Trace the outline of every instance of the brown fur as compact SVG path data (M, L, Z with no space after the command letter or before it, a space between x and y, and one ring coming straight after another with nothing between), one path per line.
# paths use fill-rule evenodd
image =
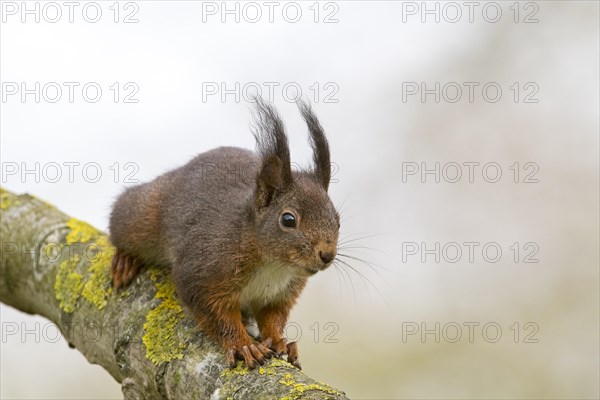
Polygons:
M339 224L339 216L326 193L329 182L329 147L321 127L309 106L302 102L300 109L309 129L315 164L311 171L292 171L286 134L282 122L274 109L258 98L254 133L259 154L236 148L219 148L201 154L182 167L164 174L153 181L128 189L116 201L110 219L110 236L117 249L111 270L114 287L119 288L131 283L143 265L169 266L179 297L189 308L203 331L223 345L228 363L232 366L241 358L249 368L261 364L274 353L278 355L287 354L289 361L299 367L297 343L286 343L283 333L290 311L303 289L309 276L329 266L336 253ZM260 342L247 335L242 317L256 319L260 332ZM287 212L296 217L296 227L283 226L282 217Z

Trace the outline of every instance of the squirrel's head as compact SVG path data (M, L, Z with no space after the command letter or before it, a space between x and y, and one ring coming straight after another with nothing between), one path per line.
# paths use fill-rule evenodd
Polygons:
M340 224L339 215L327 194L331 173L329 146L321 126L310 106L303 102L299 102L300 111L308 126L313 155L314 166L308 171L292 171L288 143L283 123L274 109L258 97L255 125L253 132L257 142L257 148L261 158L261 166L257 176L253 204L258 246L265 260L290 265L298 268L298 274L311 275L328 267L336 257L338 236Z

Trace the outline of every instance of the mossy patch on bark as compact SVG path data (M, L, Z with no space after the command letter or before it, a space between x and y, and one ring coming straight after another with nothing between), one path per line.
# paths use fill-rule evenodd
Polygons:
M175 296L175 288L173 283L162 270L154 269L149 269L149 275L156 289L155 299L160 300L159 304L147 313L144 325L144 334L142 338L146 351L146 357L155 364L171 361L175 359L182 359L184 350L187 348L187 343L183 342L179 337L177 327L179 323L184 317L183 311Z
M80 295L99 309L106 307L108 297L112 292L109 271L114 250L107 237L87 223L71 217L66 224L70 231L65 237L66 249L69 253L66 259L60 264L54 285L55 295L61 309L68 313L74 312ZM82 259L89 265L83 274L76 271Z
M75 218L70 218L66 224L70 231L66 237L66 241L68 244L77 243L85 243L90 242L95 239L101 235L99 231L92 226L85 222L79 220Z
M115 252L113 247L106 236L100 236L96 243L97 247L96 252L96 256L88 269L89 276L83 287L82 296L88 301L95 305L98 309L102 309L106 306L108 297L112 292L112 287L109 272L113 256Z
M273 376L277 383L284 387L289 392L279 400L296 400L310 398L344 398L345 395L341 392L322 382L315 382L305 383L304 375L293 367L285 360L278 358L274 358L268 361L266 365L260 367L257 371L248 369L240 362L235 368L223 370L220 375L223 381L223 398L230 398L230 394L236 392L241 380L253 379L250 375L258 372L259 375L268 375ZM271 398L268 395L264 398ZM320 396L315 396L317 392Z
M16 196L2 188L0 188L0 210L5 210L15 204L19 204Z
M292 385L293 387L288 395L281 398L281 400L298 400L304 397L306 399L305 394L310 391L314 391L323 393L328 394L333 396L332 398L343 395L342 393L334 389L329 386L316 383L310 384L297 383Z
M65 312L70 313L74 312L83 287L83 276L75 271L76 268L79 262L79 255L74 255L72 259L68 259L61 262L56 278L54 286L55 296L59 303L59 307Z
M334 396L340 396L343 394L328 385L320 382L316 383L306 384L307 383L296 382L293 375L287 372L278 382L286 386L291 387L289 394L281 398L281 400L297 400L303 397L305 393L311 391L315 391L327 394Z

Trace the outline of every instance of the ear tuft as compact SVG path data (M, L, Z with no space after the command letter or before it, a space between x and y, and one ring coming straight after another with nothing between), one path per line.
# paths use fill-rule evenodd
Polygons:
M313 171L315 177L325 190L327 190L330 182L331 174L330 154L329 147L324 131L310 105L301 100L298 103L299 108L303 118L308 126L310 137L310 143L313 150L314 172Z
M261 157L264 165L267 160L273 156L277 156L281 163L281 167L282 183L284 186L290 183L292 179L289 147L284 125L276 110L272 106L268 104L260 97L256 97L256 111L254 115L254 123L252 127L252 132L256 140L257 150Z

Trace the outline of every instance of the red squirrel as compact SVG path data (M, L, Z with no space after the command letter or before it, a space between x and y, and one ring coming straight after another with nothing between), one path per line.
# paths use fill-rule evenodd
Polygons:
M314 166L307 170L292 170L288 142L283 122L274 108L258 97L256 101L255 123L252 130L257 143L257 152L235 147L220 147L198 155L185 165L162 175L152 181L129 188L117 198L111 213L109 226L110 238L116 249L111 269L112 283L118 289L128 285L146 264L170 269L178 297L189 309L202 330L223 346L229 366L234 368L237 360L242 360L249 369L263 364L268 357L287 355L287 361L300 368L297 343L288 343L283 333L290 311L305 286L307 278L331 265L335 258L340 224L339 216L327 193L331 174L329 146L322 127L310 106L301 101L297 104L308 128ZM260 334L256 340L247 333L243 321L256 320Z

